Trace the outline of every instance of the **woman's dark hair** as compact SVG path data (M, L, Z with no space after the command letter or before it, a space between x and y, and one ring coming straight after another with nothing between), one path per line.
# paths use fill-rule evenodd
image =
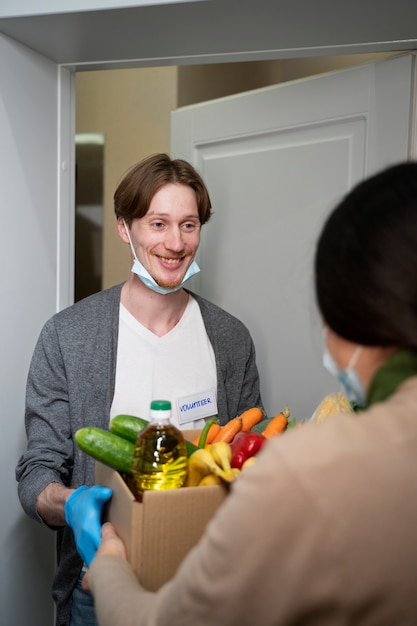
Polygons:
M201 177L188 161L180 159L173 160L166 154L162 153L149 156L132 167L123 178L116 190L114 196L114 208L116 216L124 219L129 227L133 219L144 217L147 212L153 196L158 192L160 188L169 183L175 183L190 186L195 192L201 226L208 221L211 215L211 201L206 187Z
M409 347L417 349L417 162L410 161L390 167L360 183L344 198L327 219L318 241L315 258L315 284L318 306L324 321L335 333L352 342L365 345Z

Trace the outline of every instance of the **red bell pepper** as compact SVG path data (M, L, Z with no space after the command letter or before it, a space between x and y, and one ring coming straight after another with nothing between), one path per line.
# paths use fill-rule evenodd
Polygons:
M267 439L260 433L248 431L246 432L241 431L235 435L233 441L229 444L232 450L231 468L235 468L240 469L245 461L256 454L262 447L266 443Z

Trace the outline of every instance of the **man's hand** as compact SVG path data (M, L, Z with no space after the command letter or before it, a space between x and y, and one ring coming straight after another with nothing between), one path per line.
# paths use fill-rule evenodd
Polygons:
M47 485L39 495L37 501L37 512L44 522L46 524L53 528L65 526L66 522L65 518L64 509L65 503L68 498L75 490L65 487L61 484L56 482L52 482Z
M81 486L70 495L65 504L64 511L67 524L72 528L77 549L84 562L89 566L100 544L101 536L101 520L104 504L109 500L112 495L112 489L95 484L93 487Z
M108 522L102 526L101 533L101 543L95 555L112 555L127 561L126 551L124 544L116 533L112 524ZM83 578L82 583L83 589L89 592L88 571Z

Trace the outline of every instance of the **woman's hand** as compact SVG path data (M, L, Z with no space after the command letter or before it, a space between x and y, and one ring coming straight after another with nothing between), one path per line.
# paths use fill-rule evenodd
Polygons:
M95 558L99 555L110 555L118 557L126 561L127 557L125 547L123 542L116 533L114 527L109 521L103 524L101 531L101 543L96 553ZM83 590L89 591L88 576L88 571L83 578L82 584Z

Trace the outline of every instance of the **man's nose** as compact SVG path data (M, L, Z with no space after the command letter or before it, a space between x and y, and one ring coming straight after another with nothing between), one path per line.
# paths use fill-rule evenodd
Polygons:
M182 250L184 247L183 235L181 229L178 227L173 227L169 229L165 243L168 248L176 251L178 250Z

